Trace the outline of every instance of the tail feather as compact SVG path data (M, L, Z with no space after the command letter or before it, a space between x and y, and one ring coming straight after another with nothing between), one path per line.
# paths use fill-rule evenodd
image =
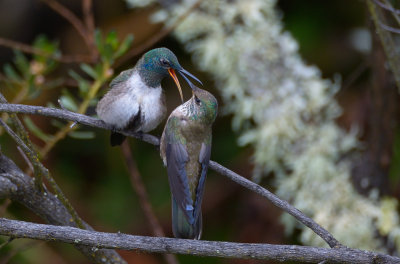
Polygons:
M115 146L120 145L122 144L126 137L126 136L123 135L117 132L111 132L110 141L111 146Z
M202 215L200 211L198 218L195 221L193 225L190 224L187 219L184 213L178 205L173 197L172 198L172 225L173 233L176 238L195 239L200 239L202 232Z

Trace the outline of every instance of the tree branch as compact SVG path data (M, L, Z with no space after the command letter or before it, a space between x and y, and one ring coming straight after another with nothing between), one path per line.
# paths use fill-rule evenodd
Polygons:
M45 188L45 192L41 192L35 187L33 179L21 171L15 164L15 163L4 155L0 153L0 198L10 198L12 201L20 203L35 213L47 222L55 225L76 226L75 222L72 219L71 215L65 206L60 201L57 196L49 192ZM75 247L84 254L89 259L95 263L126 263L114 250L99 250L93 251L92 248L81 244L79 244ZM87 223L83 222L84 227L89 230L93 230Z
M341 245L329 232L319 225L313 220L305 215L303 213L287 202L281 199L264 188L254 183L226 168L214 161L210 161L210 168L234 181L239 184L261 195L271 201L276 206L282 209L293 216L300 222L308 227L324 240L325 240L330 247L340 247ZM0 104L0 112L16 113L35 114L58 118L67 120L90 126L111 130L113 128L100 120L92 117L90 117L65 110L35 106L16 104ZM127 131L117 131L125 135L137 138L154 145L159 146L159 140L157 137L147 134L140 135Z
M76 30L78 33L82 38L86 44L89 50L91 50L92 46L91 45L90 38L86 29L84 25L80 19L70 10L58 2L54 0L40 0L43 2L56 12L61 16L65 18Z
M162 28L158 33L153 35L151 38L147 39L144 43L133 49L132 49L115 64L115 68L119 66L123 63L147 50L152 46L165 37L175 29L182 21L186 19L186 17L192 13L201 3L203 1L199 0L198 0L188 8L182 15L177 18L173 24L167 27Z
M163 229L155 214L152 206L147 192L141 176L134 159L129 144L126 139L121 146L122 151L128 171L130 175L131 184L135 191L139 199L140 204L150 227L153 235L159 237L166 237ZM174 255L170 254L164 254L165 261L169 264L177 264L179 263L177 259Z
M118 233L107 233L84 230L71 227L38 224L0 218L0 234L16 238L29 238L50 241L57 241L89 247L94 251L99 248L107 248L158 253L172 253L193 255L200 256L208 256L230 258L274 260L282 262L287 261L295 261L305 263L319 263L326 260L330 263L373 264L400 264L400 258L390 256L368 251L356 250L344 247L331 249L303 246L262 244L250 243L239 243L181 239L139 236L130 235Z
M0 46L2 46L16 50L22 51L22 52L30 54L35 54L40 56L47 57L59 62L66 63L81 63L85 62L88 63L92 63L93 61L92 57L83 54L75 55L59 55L49 53L42 50L23 43L8 39L2 38L0 36Z

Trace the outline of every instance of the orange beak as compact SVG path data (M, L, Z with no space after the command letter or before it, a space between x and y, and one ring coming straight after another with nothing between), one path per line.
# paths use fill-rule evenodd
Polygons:
M181 87L178 79L175 73L174 69L170 68L169 67L168 71L170 75L173 79L176 85L177 85L178 91L179 91L182 102L183 104L183 95Z

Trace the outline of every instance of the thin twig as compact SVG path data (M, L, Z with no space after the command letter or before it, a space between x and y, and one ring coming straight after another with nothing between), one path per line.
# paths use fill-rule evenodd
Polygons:
M33 150L33 146L31 142L28 137L28 135L22 124L15 114L10 114L10 118L15 126L17 133L16 133L0 118L0 124L6 131L14 140L17 144L17 146L21 148L28 158L32 164L34 168L33 170L35 178L35 182L38 190L42 192L44 191L43 186L43 176L49 173L47 169L39 162L38 154ZM0 102L7 102L1 93L0 94Z
M381 9L376 6L376 1L372 0L365 0L372 19L375 25L376 31L378 33L380 40L382 44L387 57L389 66L393 73L398 89L400 89L400 58L397 51L397 46L393 37L390 33L381 26L381 24L386 24L386 20L384 15L382 14Z
M33 172L34 172L34 168L32 164L28 158L27 156L22 149L18 146L17 148L20 154L23 158L25 162L26 162L28 166L30 171Z
M400 10L396 9L395 9L390 5L391 6L387 5L384 4L378 0L373 0L375 3L384 9L385 9L391 12L398 14L400 14Z
M139 199L139 202L154 236L161 237L165 237L165 234L155 214L151 204L143 181L132 154L129 144L127 140L121 145L122 152L125 160L125 163L128 168L129 173L132 186L137 194ZM175 264L179 263L175 256L170 254L165 254L164 257L167 263L171 264Z
M0 250L12 242L15 238L13 237L8 237L10 238L6 240L8 241L4 241L4 242L0 244Z
M35 168L35 172L37 171L48 180L49 183L53 190L58 196L60 200L65 206L68 210L77 226L83 229L85 228L80 218L77 213L52 177L50 175L49 170L42 165L39 161L36 154L30 149L26 145L23 140L19 138L17 134L6 124L0 119L0 124L5 130L14 140L21 149L26 153L28 158Z
M82 2L83 18L86 28L88 41L90 42L91 47L90 51L92 55L93 60L95 61L97 60L99 55L98 50L95 45L94 37L95 29L95 25L93 11L92 4L93 4L92 0L83 0Z
M150 38L142 44L135 48L130 50L128 53L115 63L115 68L116 68L125 62L134 57L139 55L150 48L151 47L165 37L170 33L185 19L193 12L193 10L197 9L201 2L201 0L198 0L190 7L179 17L176 20L173 24L160 30L157 34L155 34Z
M369 67L370 63L368 60L363 60L347 77L343 82L341 89L341 90L346 91L355 81L359 79L359 78L365 71Z
M384 0L385 4L390 8L395 11L392 11L391 13L393 17L394 17L398 24L400 24L400 19L396 11L398 11L400 10L396 10L393 7L391 3L389 2L391 1L385 0Z
M352 249L344 247L340 248L321 248L305 246L260 244L254 243L240 243L184 239L138 236L116 233L108 233L83 230L71 227L46 225L6 219L0 217L0 235L11 236L18 238L29 238L50 241L58 241L78 245L85 245L95 248L108 248L159 253L168 253L187 254L199 256L208 256L228 258L259 259L281 261L289 261L307 263L318 263L325 260L329 260L333 263L364 264L377 264L381 263L390 264L400 264L400 258L369 251Z
M76 55L58 55L49 53L42 50L26 44L12 40L3 38L0 37L0 46L2 46L13 49L21 51L25 53L31 54L35 54L41 56L53 59L59 62L66 63L83 63L81 62L89 63L93 62L93 60L90 56L82 54Z
M286 201L281 199L277 196L259 185L245 178L226 168L218 163L214 161L210 161L210 168L222 175L226 176L232 180L246 188L255 192L266 198L270 201L276 206L282 209L294 217L300 222L308 227L312 230L326 242L331 248L336 247L342 247L342 245L325 229L319 225L312 219L307 216Z
M295 217L300 222L307 226L328 243L329 247L341 247L341 245L329 232L286 201L281 199L264 188L254 183L226 168L214 161L210 161L210 168L243 186L263 196L269 200L275 205ZM0 104L0 112L36 114L58 118L77 122L89 126L112 130L112 127L106 124L101 120L72 112L59 109L25 105L11 104ZM127 131L117 131L127 136L132 136L154 145L159 145L159 140L157 137L147 134L140 135Z
M61 16L65 18L76 30L78 33L82 38L86 44L89 50L89 52L92 48L90 40L88 37L87 31L84 25L80 19L70 10L58 2L54 0L40 0L43 2L56 12Z
M393 33L400 34L400 30L399 28L395 28L387 25L381 22L379 22L380 27L381 27L385 30Z
M21 171L15 164L15 163L2 153L0 153L0 197L7 197L13 202L19 203L36 214L49 224L77 227L68 209L60 200L58 195L50 192L38 192L31 177ZM79 245L73 245L89 259L91 263L123 264L127 264L114 250L100 249L77 244ZM86 230L94 230L87 223L83 222Z

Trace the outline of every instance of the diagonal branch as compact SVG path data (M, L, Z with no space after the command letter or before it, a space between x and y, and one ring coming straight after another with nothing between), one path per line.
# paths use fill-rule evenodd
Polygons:
M257 259L281 261L292 261L304 263L318 263L328 260L329 263L368 264L400 264L400 258L381 254L374 252L351 249L346 247L330 249L304 246L286 245L279 245L248 243L239 243L212 241L154 237L138 236L116 233L107 233L84 230L71 227L46 225L6 219L0 217L0 234L16 238L29 238L50 241L59 241L76 245L83 245L94 248L108 248L159 253L171 253L230 258Z
M55 0L40 0L43 2L56 12L61 16L65 18L68 22L72 24L72 25L85 42L89 50L91 50L91 44L90 40L88 36L88 33L84 25L80 19L70 10Z
M72 55L65 55L53 54L46 52L42 50L26 44L12 40L3 38L0 37L0 46L2 46L16 50L22 51L22 52L30 54L34 54L45 57L50 58L56 61L64 63L91 63L94 61L93 60L90 56L82 54Z
M213 161L210 161L210 168L234 181L239 184L261 195L271 201L276 206L282 209L293 216L300 222L308 227L324 240L331 247L341 247L341 245L329 232L286 201L281 199L264 188L254 183ZM0 104L0 112L17 113L34 114L47 116L72 121L89 126L111 130L113 128L106 124L101 120L72 112L54 108L50 108L17 104ZM158 146L160 141L157 137L147 134L140 135L127 131L117 131L123 134L140 139L148 143Z
M55 225L71 226L76 227L76 223L72 220L72 216L68 210L60 201L57 196L49 192L45 188L45 192L38 191L34 184L33 178L30 177L22 172L15 164L15 163L4 155L0 153L0 199L4 198L8 198L13 202L17 202L29 209L43 219L48 223ZM74 246L80 251L90 260L94 263L126 263L114 250L94 250L90 247L80 244ZM82 221L82 223L87 230L94 230L88 224Z
M194 10L198 8L202 1L198 0L188 8L182 15L178 17L172 25L165 27L162 29L156 34L155 34L150 38L144 42L144 43L133 49L132 49L116 63L115 67L119 66L123 63L136 56L140 55L143 51L147 50L152 46L164 38L169 34L190 15L193 11Z

